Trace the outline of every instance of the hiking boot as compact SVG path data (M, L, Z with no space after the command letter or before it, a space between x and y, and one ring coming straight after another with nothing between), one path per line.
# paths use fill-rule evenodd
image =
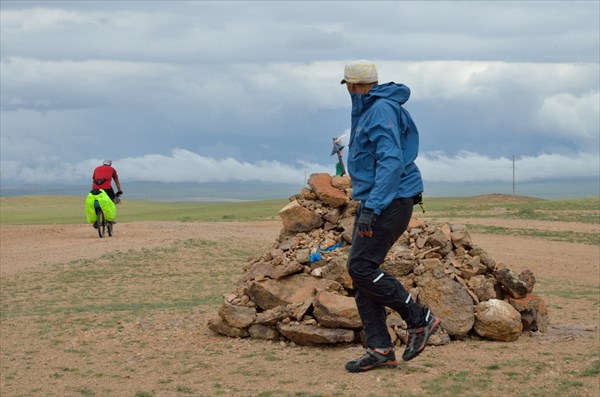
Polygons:
M427 324L421 327L408 329L408 342L402 357L404 361L408 361L418 356L425 348L429 337L437 331L441 322L438 318L434 316L428 311L426 318Z
M344 366L350 372L363 372L380 367L385 368L395 368L397 365L395 354L393 348L389 347L386 352L380 350L367 348L367 353L358 359L350 361Z

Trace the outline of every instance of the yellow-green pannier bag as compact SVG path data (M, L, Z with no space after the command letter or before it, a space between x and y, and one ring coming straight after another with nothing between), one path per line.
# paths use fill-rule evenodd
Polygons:
M86 216L88 224L94 223L97 219L97 217L94 206L94 202L97 200L104 214L106 220L111 221L115 220L116 214L116 206L105 191L102 189L90 191L86 199L85 208Z

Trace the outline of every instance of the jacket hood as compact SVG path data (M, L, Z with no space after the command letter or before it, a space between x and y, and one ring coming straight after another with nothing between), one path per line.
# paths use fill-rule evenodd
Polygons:
M357 115L365 109L370 108L375 101L379 98L383 98L391 101L396 102L400 105L402 105L408 101L411 92L409 88L403 84L397 84L393 82L375 86L366 94L361 94L355 93L351 94L352 106L352 116Z
M401 105L407 102L410 96L411 91L406 85L402 84L397 84L393 82L375 86L369 91L369 95L375 97L380 97L397 102Z

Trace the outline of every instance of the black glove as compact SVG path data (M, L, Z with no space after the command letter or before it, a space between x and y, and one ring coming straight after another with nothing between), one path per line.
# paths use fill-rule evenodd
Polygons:
M116 194L116 197L118 197L123 194L123 192L119 190Z
M374 234L372 229L375 222L377 218L377 216L371 208L363 207L361 211L360 215L357 221L357 230L360 237L370 237Z

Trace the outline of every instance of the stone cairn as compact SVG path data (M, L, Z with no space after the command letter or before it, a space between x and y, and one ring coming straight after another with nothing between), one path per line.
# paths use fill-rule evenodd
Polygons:
M358 202L351 199L351 182L349 178L319 173L311 175L307 186L298 194L290 197L290 203L279 211L283 227L272 248L260 257L250 260L245 267L243 275L225 297L216 317L208 321L208 327L215 332L232 337L248 337L276 341L292 342L298 345L315 345L345 343L364 343L362 324L355 304L352 280L345 269ZM547 309L543 298L532 293L536 279L529 269L517 274L505 265L496 262L482 249L474 245L465 226L456 224L433 226L413 217L407 230L390 250L381 268L398 279L418 302L430 308L442 321L441 329L430 339L430 344L441 345L470 336L499 341L514 341L524 332L545 332L548 322ZM397 313L388 309L387 326L394 342L398 347L407 341L407 326Z

